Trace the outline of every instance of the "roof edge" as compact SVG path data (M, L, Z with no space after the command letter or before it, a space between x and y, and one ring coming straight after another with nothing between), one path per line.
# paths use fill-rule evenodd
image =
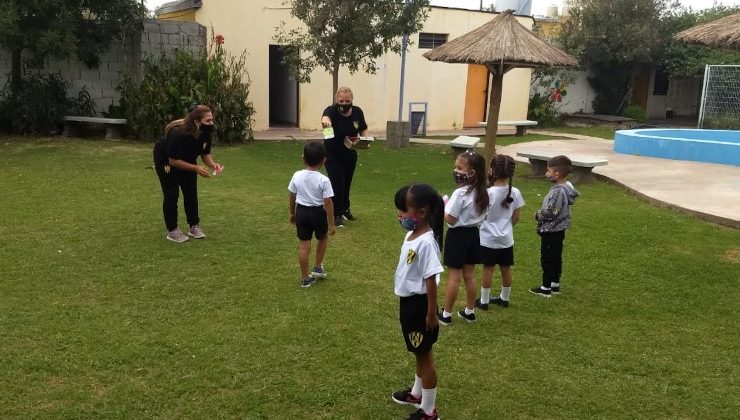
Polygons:
M155 10L155 15L158 15L171 13L191 9L196 9L202 7L203 0L176 0L164 4L159 7Z

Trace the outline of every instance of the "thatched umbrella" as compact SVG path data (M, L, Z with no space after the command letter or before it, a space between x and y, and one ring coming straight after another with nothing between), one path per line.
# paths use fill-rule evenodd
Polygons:
M702 44L710 47L732 49L740 50L740 12L705 24L698 25L678 33L673 38L686 42Z
M531 31L519 23L511 10L507 10L479 28L452 40L424 54L427 59L435 61L486 65L493 76L493 84L489 102L489 114L487 120L485 150L486 160L490 161L494 154L504 74L513 68L556 67L577 67L577 62L573 57L541 40Z

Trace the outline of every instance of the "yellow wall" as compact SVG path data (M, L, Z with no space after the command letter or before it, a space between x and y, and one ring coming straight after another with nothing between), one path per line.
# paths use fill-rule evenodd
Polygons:
M275 43L272 39L275 27L285 20L289 29L302 24L290 16L290 9L283 5L283 0L266 0L261 2L232 0L219 2L204 1L202 7L195 12L197 21L225 37L224 47L236 55L247 50L247 66L252 82L250 96L257 111L255 118L255 130L268 129L269 95L269 45ZM465 103L467 65L427 61L422 54L430 50L418 48L418 34L411 37L414 44L407 55L404 119L408 119L408 102L426 101L429 105L429 129L449 129L462 127ZM340 71L339 84L351 87L354 92L354 102L364 110L371 132L384 132L387 120L397 120L400 74L400 55L389 54L377 59L377 73L371 76L361 72L351 75L344 69ZM318 129L321 114L326 106L331 104L333 96L331 75L318 68L311 76L311 83L301 85L299 89L299 125L305 129ZM448 33L450 40L478 27L494 17L491 13L439 8L432 8L423 32ZM530 69L515 69L505 76L500 119L526 119L530 74ZM521 23L530 28L533 22L531 18L519 18Z
M195 9L189 9L185 10L157 15L157 19L163 20L184 21L196 21L196 14Z

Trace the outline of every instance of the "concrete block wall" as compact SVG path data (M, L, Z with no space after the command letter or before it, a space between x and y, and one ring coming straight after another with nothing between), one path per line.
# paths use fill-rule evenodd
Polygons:
M144 24L144 28L139 37L132 39L128 48L116 43L104 54L100 57L100 65L96 68L89 68L74 57L62 60L47 59L42 71L61 74L64 79L70 82L68 97L76 97L82 88L86 89L95 103L98 116L102 116L102 112L107 112L111 105L117 105L121 97L117 88L127 74L140 78L143 58L147 56L155 57L170 56L177 51L188 51L197 54L204 54L207 47L207 28L195 22L186 22L147 20ZM0 48L0 88L8 82L11 69L11 53Z

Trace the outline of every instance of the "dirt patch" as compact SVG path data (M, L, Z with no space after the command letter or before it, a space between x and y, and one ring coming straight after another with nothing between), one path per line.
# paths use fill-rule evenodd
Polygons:
M723 256L724 259L732 263L739 264L740 264L740 248L733 248L735 249L730 249L725 252Z

